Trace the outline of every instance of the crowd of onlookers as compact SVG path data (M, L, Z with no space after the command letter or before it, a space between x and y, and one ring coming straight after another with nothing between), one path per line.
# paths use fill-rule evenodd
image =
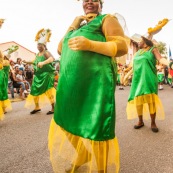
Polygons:
M34 75L34 69L32 64L28 64L20 58L17 58L17 61L15 62L12 60L10 60L10 69L9 76L8 87L9 91L8 91L12 98L14 98L16 92L18 94L21 99L25 99L30 92L30 88L32 84L32 82ZM54 62L55 70L55 89L56 87L58 82L59 68L59 62L55 63Z
M20 58L17 58L17 61L15 62L12 60L10 60L10 66L9 79L8 86L9 90L9 94L11 94L11 97L14 98L14 93L18 93L20 98L23 99L25 99L30 92L30 88L32 84L32 82L34 75L34 69L32 64L28 64ZM170 85L173 89L173 78L169 71L169 67L165 66L164 66L160 69L162 69L164 76L162 84L166 84ZM124 65L118 64L118 74L120 74L120 79L117 79L117 85L121 87L118 89L123 89L122 76L123 75L124 77L128 70L126 72L126 69L130 68L126 65ZM55 76L54 87L56 88L57 86L59 74L59 67L60 69L59 60L58 62L54 62L55 72ZM132 77L134 75L131 75L128 79L128 85L132 84L131 83ZM164 88L160 88L158 89L162 89Z

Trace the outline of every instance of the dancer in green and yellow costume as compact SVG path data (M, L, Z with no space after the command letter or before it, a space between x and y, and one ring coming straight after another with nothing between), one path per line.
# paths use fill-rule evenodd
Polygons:
M26 62L28 63L32 63L34 66L34 76L31 88L31 91L26 100L25 108L32 105L36 105L35 106L34 110L29 113L34 114L40 111L41 111L40 105L42 104L46 104L48 100L51 105L51 110L46 113L49 114L53 114L54 112L54 107L55 97L56 91L54 87L54 73L55 69L52 63L54 60L54 58L51 53L47 50L46 45L47 41L48 42L51 35L51 31L48 29L42 29L37 33L36 37L36 41L38 41L37 47L39 51L36 56L35 60L32 62Z
M158 88L159 90L163 90L163 86L164 76L164 66L161 64L157 64L159 65L156 65L157 72L158 84L159 87Z
M3 54L0 50L0 120L3 120L4 116L4 112L5 114L7 109L9 110L13 108L11 108L11 103L9 99L8 98L8 79L10 67L9 60L10 54L17 50L18 48L14 50L9 52L10 48L8 48ZM0 27L1 29L3 22L4 24L4 19L0 19Z
M5 114L7 109L9 109L10 111L11 107L11 103L9 99L8 98L8 78L9 70L10 68L8 59L7 59L3 57L7 57L2 54L2 52L0 52L0 120L3 120L4 116L4 112Z
M114 65L112 61L112 57L118 57L127 53L127 45L125 40L123 31L118 21L115 16L104 14L105 15L100 14L102 7L102 0L83 0L83 8L86 15L77 17L69 28L66 35L59 44L58 51L61 55L60 66L60 74L58 82L56 100L55 112L50 126L49 137L49 143L50 157L54 171L55 173L59 172L59 165L61 162L61 156L68 160L72 163L64 169L66 172L71 173L80 168L84 164L88 164L88 169L83 169L83 173L95 171L100 173L115 172L119 172L119 150L118 141L115 132L115 124L116 120L115 113L115 91L116 79L114 71ZM110 171L110 165L114 166Z
M157 48L154 47L152 40L151 40L154 33L157 32L154 28L152 34L151 29L150 29L147 35L143 36L137 35L139 44L139 49L134 56L133 61L133 74L132 83L128 100L127 109L127 115L128 119L139 118L138 124L133 127L136 129L138 129L144 126L143 117L146 119L151 118L151 129L154 133L159 131L157 127L155 122L156 118L159 119L164 119L164 110L161 102L158 96L158 81L157 77L156 60L158 60L161 64L169 66L169 62L164 58L161 56Z

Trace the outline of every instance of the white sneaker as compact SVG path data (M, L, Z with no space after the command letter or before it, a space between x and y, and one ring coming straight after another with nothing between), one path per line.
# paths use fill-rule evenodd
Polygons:
M27 90L24 90L24 94L27 94L28 93Z
M29 89L26 91L30 92L32 90Z

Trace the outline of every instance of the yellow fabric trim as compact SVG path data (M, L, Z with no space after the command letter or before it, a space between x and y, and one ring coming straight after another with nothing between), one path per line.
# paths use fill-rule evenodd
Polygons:
M156 94L146 94L141 96L135 97L135 99L128 102L126 110L127 114L127 118L129 119L133 119L138 117L138 115L143 115L144 119L148 119L150 118L150 114L152 114L156 113L156 119L161 120L163 120L165 117L164 109L160 99L159 98Z
M111 172L118 173L119 171L119 147L117 138L111 139L113 140L101 141L95 141L76 136L66 131L59 126L55 123L54 119L52 119L50 126L48 140L48 145L50 153L50 158L54 172L58 173L60 169L60 165L58 164L62 162L61 158L62 159L63 158L74 165L80 166L84 165L84 164L88 166L83 169L83 173L91 173L92 171L96 171L101 170L105 173L113 173Z
M0 70L4 69L3 68L3 64L1 62L0 64Z
M3 60L3 66L9 66L10 65L9 60Z
M2 107L0 105L0 120L3 120L4 118L4 113Z
M12 109L10 100L8 98L7 100L1 101L0 102L0 120L3 120L4 118L4 111L9 110L11 110Z
M55 103L55 100L56 90L53 86L53 88L51 88L44 93L38 96L34 96L30 94L28 95L26 101L25 106L26 108L30 108L34 106L35 106L35 102L38 106L39 103L39 107L43 107L43 106L51 103L51 104Z

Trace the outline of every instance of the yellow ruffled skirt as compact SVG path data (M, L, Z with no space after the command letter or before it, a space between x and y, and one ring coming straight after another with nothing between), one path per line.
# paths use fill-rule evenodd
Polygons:
M40 95L36 96L34 96L30 94L28 95L26 100L25 107L28 108L33 108L31 107L35 106L35 104L39 104L39 107L42 107L46 105L51 103L51 104L55 103L56 90L53 86L53 88L48 89L46 92Z
M127 114L127 118L129 119L133 119L138 117L138 115L143 115L144 119L148 119L150 118L150 114L152 114L156 113L156 119L161 120L163 120L165 117L164 109L161 101L158 96L159 95L153 94L146 94L141 96L135 97L135 99L128 102L126 110Z
M7 111L12 109L10 100L8 99L3 101L0 100L0 120L3 120L4 118L4 111Z
M119 147L117 138L111 139L113 140L101 141L95 141L76 136L66 131L59 126L55 123L54 119L52 119L50 126L49 134L48 139L48 145L50 153L50 158L54 172L56 173L60 173L60 166L62 162L62 159L65 159L69 164L72 163L72 169L71 173L73 173L76 165L76 166L80 166L79 169L79 173L82 168L82 173L118 173L119 171Z

